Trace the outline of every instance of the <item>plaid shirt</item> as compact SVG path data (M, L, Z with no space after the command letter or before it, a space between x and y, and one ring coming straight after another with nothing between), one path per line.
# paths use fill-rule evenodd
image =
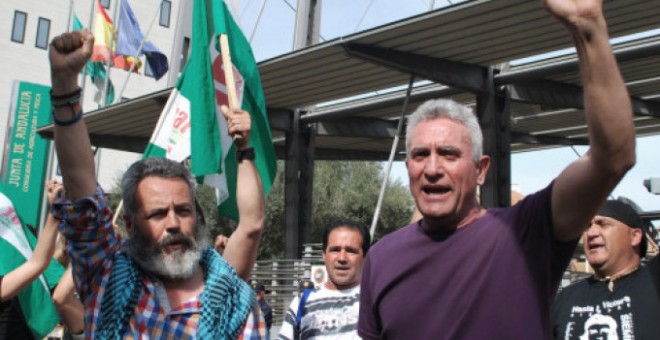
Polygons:
M60 230L65 236L68 242L68 248L73 264L73 273L79 295L85 306L85 333L87 339L95 339L97 326L100 320L100 308L104 291L114 263L115 255L121 248L122 240L112 227L112 212L108 206L107 198L99 186L97 193L92 197L88 197L73 203L67 198L59 200L53 207L53 213L56 217L64 219L66 223L60 224ZM145 275L142 279L143 286L134 313L122 336L129 339L173 339L196 338L197 330L201 309L201 300L197 297L179 306L170 307L164 285L156 278ZM239 339L267 339L265 322L257 303L253 303Z

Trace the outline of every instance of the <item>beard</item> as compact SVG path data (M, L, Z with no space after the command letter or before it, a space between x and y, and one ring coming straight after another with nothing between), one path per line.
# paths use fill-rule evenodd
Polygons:
M206 227L202 224L197 224L194 236L190 237L184 235L180 233L168 234L161 240L155 243L148 239L139 227L135 228L135 232L128 243L127 252L138 265L141 269L158 277L163 279L170 280L187 279L193 276L195 270L198 266L204 250L209 247L210 242ZM166 252L166 246L179 243L181 248L171 252Z

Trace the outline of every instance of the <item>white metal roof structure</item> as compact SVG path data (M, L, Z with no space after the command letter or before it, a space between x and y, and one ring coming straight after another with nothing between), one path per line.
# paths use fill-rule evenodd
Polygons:
M386 159L411 74L420 71L368 61L359 56L363 49L375 48L386 58L390 51L484 67L505 65L509 62L571 47L570 39L564 28L546 13L536 1L516 0L481 0L467 2L426 13L296 51L261 62L259 66L276 145L284 146L283 134L290 126L284 113L301 109L301 123L317 123L318 132L315 141L316 159ZM513 151L585 142L586 130L583 116L572 98L559 100L552 87L536 85L533 94L520 94L526 84L543 80L579 86L579 76L574 54L557 57L547 57L534 62L504 68L495 77L496 84L512 86L511 123ZM144 149L170 91L164 90L89 113L84 116L93 142L97 146L140 152ZM614 46L620 58L620 66L632 96L642 100L636 123L640 135L660 133L660 33ZM654 0L618 1L605 1L605 8L611 37L615 38L660 29L660 2ZM475 103L474 95L461 88L427 84L413 89L407 114L425 99L449 96L467 103ZM474 75L472 71L438 69L427 72L444 72L448 78L455 77L459 83ZM40 130L43 135L50 135L52 126ZM415 80L425 80L427 75L419 74ZM333 101L344 101L333 105L326 105Z
M472 0L315 45L264 61L259 65L274 142L279 157L287 161L286 177L287 189L287 257L296 257L311 223L311 165L314 160L387 160L406 97L406 89L412 78L416 82L408 98L405 114L409 114L423 101L433 98L449 97L475 107L484 131L484 152L495 157L481 192L482 203L487 206L508 205L510 198L509 153L555 146L588 143L578 67L567 30L541 8L540 1L518 0ZM608 0L603 5L620 68L633 100L637 133L643 136L660 132L660 0ZM171 90L163 90L89 113L84 116L92 143L97 146L139 152L144 150ZM52 125L38 130L44 137L52 136ZM399 143L396 158L403 158L403 143Z

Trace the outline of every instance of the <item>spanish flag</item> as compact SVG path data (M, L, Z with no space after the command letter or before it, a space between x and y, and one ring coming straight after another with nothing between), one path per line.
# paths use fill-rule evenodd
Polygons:
M126 70L130 70L133 63L136 62L133 72L137 72L141 66L141 62L139 58L137 59L132 56L116 55L113 47L112 53L109 53L111 44L112 45L116 45L117 33L112 20L101 4L100 0L97 0L96 5L93 33L95 39L93 51L91 59L95 62L107 63L109 54L112 61L111 66Z

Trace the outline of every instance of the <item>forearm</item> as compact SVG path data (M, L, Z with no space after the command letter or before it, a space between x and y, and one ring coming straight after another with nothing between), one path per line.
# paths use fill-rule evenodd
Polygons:
M54 140L58 158L58 162L61 170L64 184L69 196L74 200L94 194L96 185L94 160L91 148L91 144L85 124L82 120L68 126L62 126L55 124L54 129L55 136ZM67 106L54 109L54 117L59 120L66 120L71 119L72 113L72 109ZM80 113L81 108L77 105L74 114Z
M53 217L49 215L46 226L40 237L31 257L24 263L4 276L0 284L0 300L5 301L12 298L18 294L41 274L49 265L55 246L55 240L57 236L57 221Z
M64 325L74 334L81 334L84 330L84 308L81 302L74 294L75 288L71 268L69 267L60 280L52 296L56 308Z
M632 107L628 93L609 42L606 23L602 13L587 20L582 20L570 31L575 43L580 63L581 75L584 90L585 116L589 130L590 146L589 155L601 170L609 175L614 175L617 182L635 162L635 135L632 114Z
M263 230L265 218L265 200L261 180L253 161L244 160L238 165L237 184L237 204L239 212L239 221L237 229L230 237L223 256L234 268L240 277L247 281L256 260L259 244Z
M74 200L91 195L95 192L95 181L94 162L89 137L83 119L75 120L83 109L77 101L79 97L76 92L78 88L78 75L91 55L94 40L92 35L86 28L80 32L76 31L63 34L54 38L49 47L49 57L51 68L51 75L53 114L55 120L54 133L54 139L65 188Z

